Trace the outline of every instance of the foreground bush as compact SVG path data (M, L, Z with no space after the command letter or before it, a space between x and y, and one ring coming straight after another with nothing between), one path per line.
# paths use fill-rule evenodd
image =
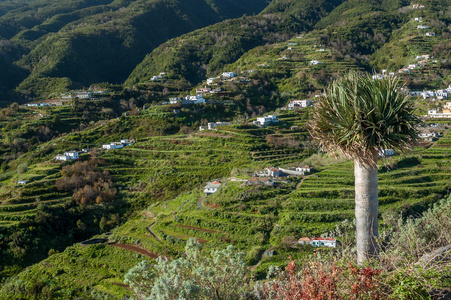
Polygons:
M157 300L176 299L237 299L241 293L248 288L248 279L244 253L235 251L232 245L223 250L215 250L208 254L201 251L201 245L194 239L192 238L187 241L185 257L170 261L164 258L159 257L154 265L149 265L144 261L133 268L125 275L125 283L130 285L133 289L138 299L153 299Z

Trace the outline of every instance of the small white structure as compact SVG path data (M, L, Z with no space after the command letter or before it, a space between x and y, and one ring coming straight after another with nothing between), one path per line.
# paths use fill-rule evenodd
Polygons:
M321 64L321 61L315 60L311 60L309 64L312 65L316 65Z
M162 76L161 76L156 75L152 77L151 80L152 81L156 81L162 79Z
M119 142L113 142L109 144L104 144L103 147L103 149L107 150L120 149L124 147L124 144Z
M379 74L374 74L376 75L372 75L372 79L382 80L384 77L383 75Z
M187 95L189 96L186 96L184 102L183 100L182 104L196 104L205 103L206 101L203 97L202 95L191 96Z
M430 26L423 25L419 25L418 24L417 29L428 29L429 27Z
M297 167L296 170L296 171L301 172L307 173L311 172L313 168L312 168L309 166L305 165L301 167Z
M217 181L212 181L214 182L207 183L207 184L204 189L204 194L205 192L206 196L210 195L218 191L219 187L221 186L221 182Z
M181 101L182 101L183 98L179 98L175 97L177 98L169 98L169 103L171 104L175 104Z
M207 81L208 86L209 85L213 84L216 79L217 78L212 77L214 78L208 78Z
M18 179L17 184L24 185L29 183L29 181L27 180L19 180Z
M289 104L288 103L288 108L303 108L312 106L313 104L311 100L291 100Z
M238 75L234 72L223 72L222 75L223 78L232 78L237 76Z
M76 151L67 151L69 152L65 152L63 155L59 154L54 158L57 160L66 161L70 160L74 160L79 158L79 153Z
M335 248L336 246L336 239L330 238L312 238L311 245L315 247L331 247Z
M262 117L258 117L256 121L255 121L252 123L258 126L267 126L271 124L278 124L279 122L279 120L277 116L275 115L267 115L269 116Z
M271 167L265 169L267 174L272 177L277 177L281 176L282 172L279 168Z
M435 32L428 32L424 35L429 36L435 36Z
M298 244L301 245L310 245L314 247L330 247L335 248L337 244L337 243L336 239L330 238L313 238L303 237L298 240Z
M434 132L432 132L426 129L427 130L421 130L419 134L419 137L424 140L428 141L432 141L433 139L438 137L438 133Z

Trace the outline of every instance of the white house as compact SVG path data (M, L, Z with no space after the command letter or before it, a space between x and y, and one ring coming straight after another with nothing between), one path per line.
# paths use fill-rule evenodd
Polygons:
M60 154L55 157L56 160L66 161L70 160L74 160L79 158L79 153L76 151L70 151L66 152L62 155Z
M209 85L213 84L216 79L217 78L208 78L207 81L208 86Z
M207 184L204 189L204 192L207 196L212 194L218 191L219 187L221 186L221 182L217 181L212 181L214 182L207 183Z
M423 25L419 25L418 24L417 29L428 29L429 27L430 26Z
M191 96L189 95L185 97L185 101L181 102L184 104L196 104L205 103L206 101L201 95Z
M428 32L424 35L429 36L435 36L435 32Z
M336 246L336 239L330 238L312 238L311 245L315 247L331 247L335 248Z
M169 98L169 103L171 104L175 104L179 102L180 100L181 102L183 98L179 98L175 97L177 98Z
M311 60L310 63L310 65L317 65L321 63L321 61L315 60Z
M29 181L27 180L19 180L18 179L17 184L24 185L29 183Z
M337 243L336 239L330 238L313 238L303 237L298 240L298 244L301 245L310 245L314 247L331 247L335 248Z
M258 117L256 121L253 122L253 124L260 126L267 126L274 123L275 124L279 123L279 120L277 116L273 115L267 115L269 116L262 117Z
M223 78L232 78L237 76L238 75L234 72L223 72L222 75Z
M301 172L308 173L312 171L310 170L314 169L306 165L305 165L301 167L297 167L296 170L296 171Z
M438 134L436 132L432 132L426 129L427 130L421 130L419 134L419 137L423 139L428 141L432 141L434 138L438 137Z
M124 147L124 144L119 142L113 142L109 144L104 144L103 147L103 149L107 150L120 149Z
M288 108L303 108L308 107L313 105L311 100L291 100L289 104L288 103Z
M435 96L435 92L433 91L424 91L423 90L422 95L424 99L433 97Z
M216 127L218 127L224 125L231 125L231 123L229 122L218 122L212 123L214 122L210 122L207 124L207 128L210 130L211 130Z
M156 75L152 77L151 80L152 81L154 81L162 79L162 76L161 76Z
M281 176L282 172L279 168L270 167L265 169L268 175L269 176L273 177L277 177Z

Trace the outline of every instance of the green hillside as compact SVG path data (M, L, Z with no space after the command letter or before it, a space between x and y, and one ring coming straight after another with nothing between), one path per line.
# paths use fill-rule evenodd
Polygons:
M396 73L410 91L445 89L451 84L450 60L451 12L448 0L426 0L422 9L402 0L358 1L350 0L200 1L191 0L37 1L0 1L0 106L0 156L0 299L126 299L134 294L124 282L124 275L142 259L153 263L159 255L174 259L182 256L187 239L194 238L209 252L232 244L245 254L246 265L255 280L264 280L271 265L285 267L289 260L333 257L343 248L314 250L292 246L301 237L335 236L341 230L338 240L353 254L354 177L352 161L326 155L313 143L308 130L316 102L330 83L350 70L384 74ZM394 217L409 221L423 214L440 200L449 196L451 169L451 136L449 119L426 119L418 129L436 134L433 139L420 141L411 153L381 159L378 166L381 233L397 231ZM417 116L423 117L431 109L442 109L449 99L410 97ZM252 122L270 114L276 114L281 122L260 128ZM288 177L272 178L261 173L272 166L291 172ZM399 277L388 278L391 285L417 289L404 275ZM293 109L286 105L296 99L309 99L314 107ZM54 157L68 151L77 151L79 160L58 162ZM216 193L206 196L203 189L213 180L222 183ZM124 148L105 150L103 145L130 139ZM202 103L190 104L180 98L202 94ZM306 165L312 167L312 171L302 175L293 173L294 169ZM80 90L91 92L90 99L74 98ZM204 129L215 122L229 122L211 130ZM79 244L91 238L99 239L97 244ZM393 269L403 272L410 267L395 265ZM223 77L222 72L236 72L233 78ZM449 289L449 277L442 284ZM264 250L275 250L274 257Z
M282 264L288 255L297 258L307 254L284 248L284 237L319 236L331 231L342 221L352 219L354 214L353 166L351 162L331 158L319 153L310 144L305 125L311 110L279 113L280 124L263 129L244 124L224 126L215 131L182 133L193 125L190 114L202 119L209 108L202 106L184 110L176 117L163 107L153 107L138 114L92 125L80 132L74 132L41 144L33 151L9 162L1 182L0 229L4 237L1 245L3 261L2 276L12 275L31 262L51 256L14 277L2 287L0 295L9 299L32 298L36 295L45 294L57 298L67 294L69 298L86 297L96 293L118 298L131 293L121 285L126 271L144 257L157 254L176 256L181 253L188 238L195 237L208 249L218 249L229 243L246 252L246 260L249 266L256 264L265 248L276 247L279 255L260 264L255 270L258 279L264 277L269 265ZM399 212L405 215L420 214L448 192L450 171L449 148L450 132L441 128L445 135L438 142L419 147L408 157L395 157L379 162L380 216ZM135 137L137 142L122 149L97 151L82 155L82 161L93 162L95 157L99 171L108 173L117 191L115 198L106 202L82 204L72 192L59 189L56 182L65 176L64 168L75 163L55 163L51 158L62 151L84 147L95 148L122 137ZM288 169L305 163L315 168L311 174L283 178L273 186L249 185L244 183L266 167L277 166ZM106 236L111 244L86 246L75 245L64 250L67 245L112 229L112 235ZM206 198L203 192L204 184L218 178L223 184L218 192ZM58 115L67 125L72 119L76 125L82 115L71 117L67 107L46 112ZM18 187L16 181L27 178L31 183ZM22 110L21 115L33 114L33 110ZM25 118L23 124L36 121ZM148 251L139 256L136 251ZM71 131L69 126L59 130Z
M185 33L226 19L260 12L267 4L265 0L245 1L176 1L155 0L151 1L70 1L66 2L38 1L26 3L14 2L9 5L18 7L0 16L0 36L20 45L26 49L26 55L14 63L31 74L27 77L22 75L20 86L14 80L13 85L26 94L44 96L50 92L90 85L97 82L122 83L133 69L151 50L167 40Z

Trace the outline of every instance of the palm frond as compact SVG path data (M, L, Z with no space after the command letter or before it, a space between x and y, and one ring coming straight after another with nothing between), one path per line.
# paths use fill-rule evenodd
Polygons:
M408 96L401 91L402 85L398 78L391 77L381 80L372 79L370 75L353 72L333 82L325 94L316 105L313 119L310 124L310 132L313 138L319 143L323 150L330 152L337 152L366 165L372 165L377 164L378 152L385 149L394 149L404 152L410 150L413 144L417 141L418 132L415 126L421 121L413 113L413 109L408 100Z

